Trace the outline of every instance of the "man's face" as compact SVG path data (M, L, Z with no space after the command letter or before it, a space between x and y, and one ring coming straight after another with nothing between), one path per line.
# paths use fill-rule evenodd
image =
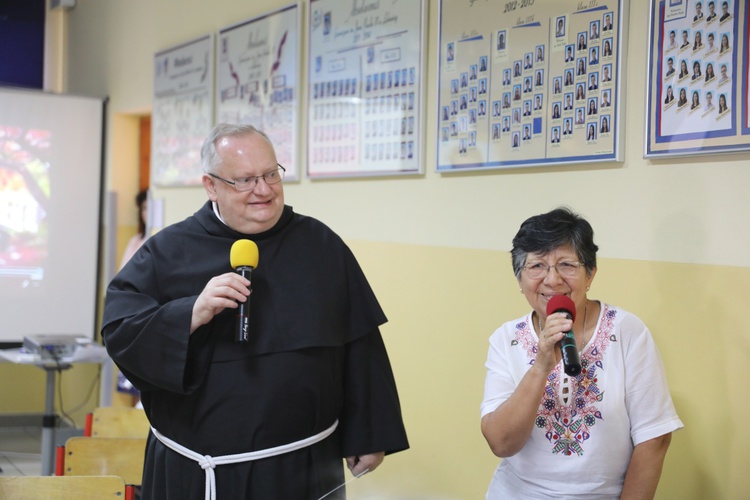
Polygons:
M683 38L683 42L687 42L688 40L688 35L687 31L683 31L682 36Z
M676 42L675 41L676 36L674 32L670 32L669 36L671 44L672 43Z
M217 203L220 215L229 227L244 234L256 234L272 228L280 218L284 207L283 186L281 182L269 185L262 178L257 180L253 190L239 193L233 186L204 173L202 181L210 200ZM214 174L230 181L242 178L259 176L277 169L278 165L273 147L264 137L257 133L245 134L247 135L217 139L216 148L221 161L214 168Z
M673 68L673 62L670 58L670 60L668 60L668 66L671 71Z

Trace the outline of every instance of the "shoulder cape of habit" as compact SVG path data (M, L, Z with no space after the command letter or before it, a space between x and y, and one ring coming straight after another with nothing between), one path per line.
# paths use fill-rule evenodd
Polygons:
M140 315L147 315L172 302L190 298L190 309L210 278L232 271L229 259L231 245L239 239L250 239L258 245L259 262L251 277L252 285L249 312L249 342L237 343L233 340L236 309L227 309L220 313L208 324L194 332L190 342L200 339L214 344L213 360L218 361L317 346L340 346L372 332L387 320L354 256L338 235L316 219L294 213L292 207L285 206L280 220L274 227L263 233L248 235L233 230L220 221L213 212L210 201L197 212L183 221L168 227L151 237L108 286L103 326Z

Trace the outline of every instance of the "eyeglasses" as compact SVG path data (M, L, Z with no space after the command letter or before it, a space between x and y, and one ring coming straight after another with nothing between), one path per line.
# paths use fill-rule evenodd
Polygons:
M222 181L234 187L239 192L246 192L253 191L261 178L262 178L268 186L281 182L285 175L286 169L278 163L277 168L258 176L252 176L236 179L233 181L228 180L212 173L208 173L209 176Z
M560 277L571 278L578 277L578 271L584 265L579 262L562 261L552 266L545 263L535 263L523 266L523 269L527 271L527 276L531 279L540 279L546 277L549 272L550 268L554 267Z

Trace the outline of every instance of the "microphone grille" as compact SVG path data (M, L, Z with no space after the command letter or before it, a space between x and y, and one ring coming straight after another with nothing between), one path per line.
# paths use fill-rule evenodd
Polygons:
M573 320L575 320L576 313L576 309L575 304L569 296L563 295L556 295L551 298L547 304L546 312L549 315L559 310L564 310L569 312Z
M258 264L259 256L258 248L255 242L247 239L241 239L232 244L230 255L230 261L232 268L236 269L240 267L249 267L256 268Z

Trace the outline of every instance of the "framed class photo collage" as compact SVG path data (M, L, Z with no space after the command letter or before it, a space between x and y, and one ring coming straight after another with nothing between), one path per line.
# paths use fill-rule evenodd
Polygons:
M748 33L748 2L736 0L652 0L650 30L651 35L648 83L648 103L645 144L645 157L659 157L743 151L750 149L750 117L748 113L748 66L746 44Z
M623 105L622 83L627 12L623 1L522 0L502 1L442 0L440 15L439 97L437 154L439 171L517 167L610 161L622 161L620 144L622 139L621 112Z

